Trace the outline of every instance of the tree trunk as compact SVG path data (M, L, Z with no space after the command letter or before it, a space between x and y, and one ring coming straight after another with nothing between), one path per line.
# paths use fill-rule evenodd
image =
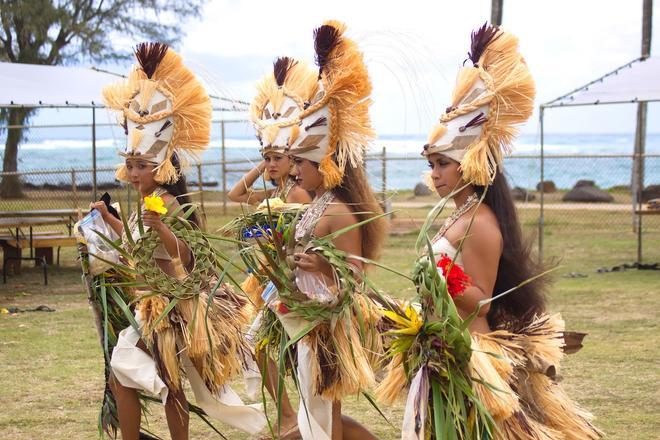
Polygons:
M3 160L3 172L13 172L17 171L18 144L23 140L23 128L8 128ZM4 175L0 183L0 198L23 198L23 193L20 180L17 175ZM23 126L34 109L30 108L12 108L8 110L8 116L7 121L9 126Z

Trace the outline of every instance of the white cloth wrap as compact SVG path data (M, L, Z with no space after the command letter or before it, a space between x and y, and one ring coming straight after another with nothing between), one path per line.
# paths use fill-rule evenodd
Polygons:
M332 401L327 400L316 394L313 387L312 367L313 355L312 350L303 338L297 344L297 373L299 389L301 400L298 411L298 427L303 440L330 440L332 436ZM277 315L290 338L298 334L310 323L302 318L298 317L293 313L288 313L284 315Z
M402 431L401 440L422 440L426 439L425 432L426 417L428 409L429 381L423 381L424 369L420 368L416 374L411 384L407 397L402 426ZM420 428L419 433L415 431L417 414L419 414L420 420Z
M256 399L262 386L262 375L255 359L251 356L246 358L246 364L243 371L244 381L247 395L249 399ZM246 335L246 338L254 353L255 351L255 340L256 334L261 324L263 317L263 311L259 311L249 329Z
M180 358L198 406L204 410L210 417L253 435L261 431L265 426L267 421L261 404L245 405L240 398L229 386L225 385L217 395L211 393L189 358L185 354L181 354ZM136 345L141 336L130 326L120 332L116 346L113 352L110 364L114 375L123 386L144 391L155 396L159 396L163 404L167 402L168 390L164 382L158 375L156 364L152 357ZM136 312L135 317L141 329L143 325L139 312Z

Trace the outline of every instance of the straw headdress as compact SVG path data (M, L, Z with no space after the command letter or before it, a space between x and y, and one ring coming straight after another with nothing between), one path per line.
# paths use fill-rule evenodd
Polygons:
M471 35L471 47L467 57L472 64L459 70L450 105L446 109L438 124L432 128L422 154L426 156L439 152L461 163L463 181L477 185L489 185L493 180L505 154L510 153L513 140L517 133L517 126L527 120L531 115L534 107L535 85L524 59L518 50L518 38L496 26L484 25Z
M328 21L314 31L314 42L318 72L306 64L287 57L279 58L274 65L274 71L257 85L258 93L251 106L251 118L264 152L271 150L280 151L318 163L326 188L331 189L341 184L346 166L361 166L365 149L374 136L369 116L371 84L363 57L354 41L345 37L345 25L336 21Z
M138 64L133 68L125 80L104 88L103 93L104 101L109 108L120 112L119 119L127 137L127 145L121 156L140 158L155 164L155 180L159 183L174 183L180 178L171 160L175 151L183 164L209 146L212 109L208 94L202 84L189 69L184 66L181 57L164 43L141 43L136 48L135 53ZM126 166L121 164L116 173L118 180L129 181Z

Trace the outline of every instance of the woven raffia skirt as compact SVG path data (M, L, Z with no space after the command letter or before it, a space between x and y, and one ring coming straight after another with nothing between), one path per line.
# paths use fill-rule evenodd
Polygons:
M160 322L155 322L169 304L169 299L161 295L145 296L138 303L136 317L140 332L130 326L121 332L111 360L111 366L114 374L121 384L127 387L139 389L160 397L165 404L169 390L180 390L182 378L186 377L191 385L197 404L210 416L244 431L254 434L262 430L266 421L260 405L245 405L226 383L242 371L246 358L250 355L242 331L249 318L249 306L227 286L218 290L209 303L209 295L203 291L194 299L180 300ZM141 337L151 349L151 355L137 346Z
M475 382L473 386L478 396L495 420L497 430L496 439L582 440L597 439L604 435L591 423L592 415L569 398L558 381L559 366L564 354L564 323L559 314L551 315L542 315L517 333L500 330L484 334L473 334L473 352L470 362L471 376L481 379L492 387Z

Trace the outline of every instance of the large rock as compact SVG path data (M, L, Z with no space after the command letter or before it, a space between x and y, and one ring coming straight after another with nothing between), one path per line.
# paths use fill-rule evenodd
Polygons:
M652 199L656 199L660 198L660 184L656 184L652 185L648 185L642 192L642 200L643 202L647 202Z
M416 185L414 189L414 195L417 196L427 196L432 194L431 190L429 188L425 183L421 182L417 184Z
M575 188L584 187L592 187L597 188L595 184L595 181L591 180L578 180L574 186L574 190Z
M595 186L595 182L590 180L579 180L570 191L563 196L562 200L566 202L576 202L599 203L611 203L614 199L612 195L602 190Z
M554 182L552 181L541 181L543 182L539 182L536 186L536 191L541 191L545 193L552 193L556 192L556 186Z
M514 200L521 201L531 201L535 200L536 196L525 189L520 187L516 187L511 190L511 194L514 199Z

